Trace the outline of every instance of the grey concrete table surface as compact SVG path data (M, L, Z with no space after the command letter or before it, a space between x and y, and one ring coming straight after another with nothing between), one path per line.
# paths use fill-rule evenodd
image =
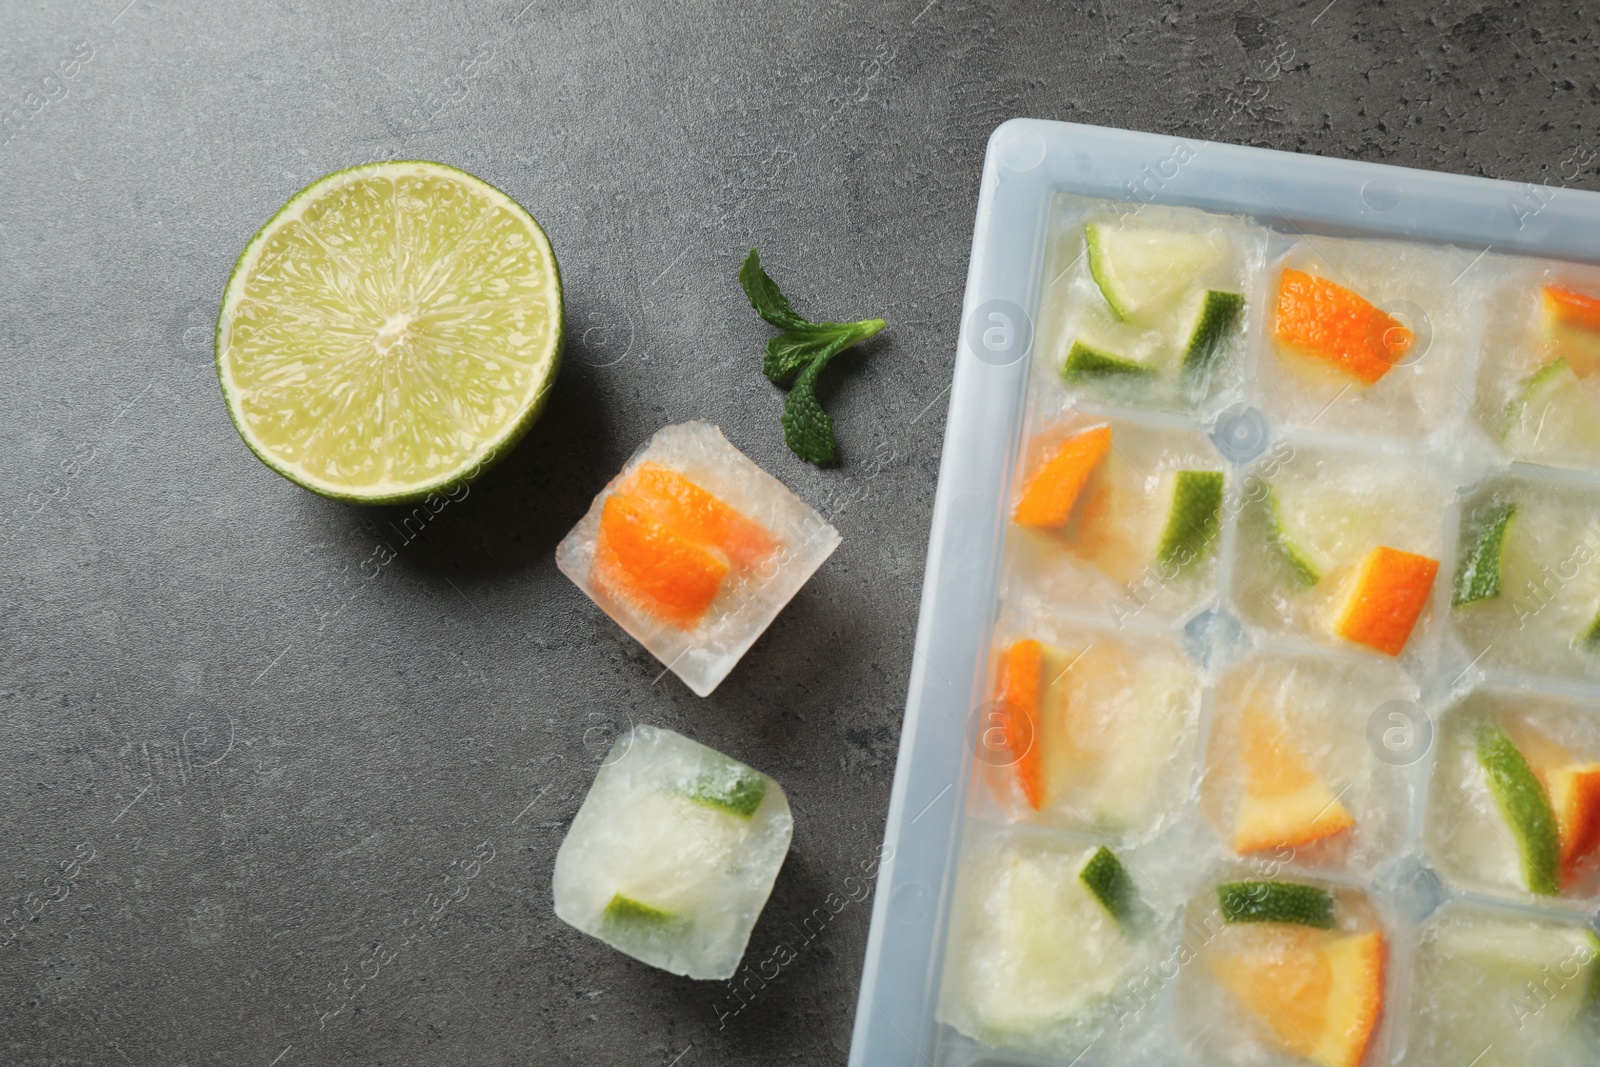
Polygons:
M10 1065L639 1064L840 1063L848 1045L870 908L845 882L879 844L895 756L982 152L993 126L1020 114L1509 178L1557 190L1596 187L1600 37L1579 3L1377 5L1359 0L1254 6L903 2L858 5L462 2L179 4L161 0L6 1L0 8L0 949L0 1062ZM529 207L550 232L566 279L569 353L546 416L505 463L436 517L335 505L297 489L252 459L227 420L210 363L211 328L228 271L248 236L293 192L325 171L384 156L436 158L480 174ZM751 1000L641 966L554 920L549 892L553 854L610 739L631 721L668 725L776 775L795 805L795 844L750 946L762 959L791 942L797 957ZM838 525L844 545L711 698L698 700L597 611L553 566L552 547L631 449L664 422L705 417ZM827 392L845 456L838 470L815 470L785 451L778 394L757 372L767 329L746 307L734 271L757 245L800 310L821 317L884 315L892 329L839 364Z

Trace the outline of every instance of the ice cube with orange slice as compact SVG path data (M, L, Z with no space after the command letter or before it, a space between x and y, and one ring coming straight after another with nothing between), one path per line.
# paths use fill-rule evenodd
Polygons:
M701 421L665 426L631 457L557 549L557 566L622 627L701 697L711 692L839 543L839 533L816 512L731 445L716 427Z

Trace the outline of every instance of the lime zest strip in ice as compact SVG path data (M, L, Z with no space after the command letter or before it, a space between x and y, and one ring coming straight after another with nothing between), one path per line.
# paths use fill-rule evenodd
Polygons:
M1496 597L1500 594L1502 557L1504 541L1517 510L1516 503L1506 502L1482 510L1472 517L1470 525L1464 524L1463 542L1467 546L1459 559L1453 585L1452 606L1457 607Z
M1075 340L1063 365L1062 376L1066 381L1075 382L1121 378L1134 379L1153 377L1156 373L1154 369L1137 361L1112 353L1081 340Z
M1335 903L1331 893L1320 887L1298 883L1252 880L1218 885L1219 904L1224 921L1230 923L1248 923L1259 922L1296 924L1324 930L1333 929L1336 924Z
M1150 915L1149 910L1142 900L1128 871L1109 848L1100 846L1079 871L1079 879L1123 929L1134 928L1144 923Z
M1521 860L1527 889L1537 895L1559 895L1560 841L1556 818L1548 795L1522 753L1502 728L1490 720L1479 725L1476 737L1476 754L1498 808L1514 838Z
M1218 471L1179 470L1176 475L1168 519L1158 547L1157 560L1163 567L1174 568L1180 573L1192 567L1203 558L1217 535L1224 492L1224 475Z
M1268 538L1279 551L1284 562L1297 584L1304 588L1309 588L1317 584L1322 578L1322 573L1309 556L1290 536L1283 517L1283 511L1277 490L1269 484L1265 491L1264 504L1267 514Z
M681 917L617 892L609 900L603 912L602 921L608 925L625 926L642 926L666 928L681 922Z
M1196 278L1222 260L1228 251L1225 240L1217 233L1188 233L1124 227L1101 222L1089 222L1084 229L1090 274L1116 318L1124 321L1186 287L1194 285Z
M365 164L327 175L294 195L245 246L228 280L217 322L216 365L223 397L239 435L262 462L293 482L321 495L356 503L383 504L419 499L469 481L510 451L539 415L557 372L563 337L561 280L549 242L536 221L507 195L467 173L435 162L406 161Z
M727 774L702 774L684 794L694 802L718 809L743 819L750 819L759 807L767 789L766 776L752 770L740 767Z
M1205 290L1194 297L1194 308L1188 321L1192 324L1184 333L1183 352L1180 365L1182 377L1189 382L1202 382L1211 371L1226 338L1235 328L1242 314L1245 302L1242 294L1216 290Z

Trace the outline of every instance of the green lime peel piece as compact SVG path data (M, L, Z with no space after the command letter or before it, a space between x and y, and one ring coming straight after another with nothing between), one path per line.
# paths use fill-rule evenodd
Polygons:
M1224 490L1224 474L1216 471L1182 470L1177 472L1168 519L1159 544L1157 558L1161 565L1182 572L1192 567L1206 555L1219 530Z
M1117 923L1125 929L1138 928L1148 919L1150 912L1140 897L1131 876L1111 850L1103 846L1093 854L1080 871L1079 878Z
M1265 496L1265 504L1267 511L1269 540L1278 550L1296 584L1303 588L1315 586L1322 578L1321 572L1302 549L1288 536L1276 490L1268 485Z
M1100 349L1081 340L1075 340L1063 365L1062 377L1071 383L1112 379L1141 379L1153 377L1155 372L1152 368L1131 359Z
M1498 807L1516 840L1528 890L1539 895L1554 896L1560 894L1559 865L1560 847L1557 823L1548 795L1521 752L1501 727L1489 720L1479 726L1476 737L1476 753Z
M609 926L623 926L635 928L664 928L680 922L679 916L617 892L608 902L602 914L602 922Z
M684 794L691 800L744 819L750 819L759 807L766 792L767 780L765 776L748 768L738 767L726 773L706 773L697 778Z
M1181 373L1185 381L1192 383L1203 381L1210 373L1225 339L1235 329L1244 309L1244 298L1242 294L1216 290L1206 290L1200 298L1199 309L1185 346L1181 361Z
M1324 930L1333 929L1336 924L1334 899L1330 892L1320 887L1298 883L1262 881L1244 881L1222 884L1217 888L1223 920L1229 923L1267 922L1296 924Z
M1501 585L1502 551L1506 535L1517 510L1516 503L1502 503L1480 511L1463 530L1463 543L1467 546L1458 563L1453 586L1452 605L1456 607L1498 597Z

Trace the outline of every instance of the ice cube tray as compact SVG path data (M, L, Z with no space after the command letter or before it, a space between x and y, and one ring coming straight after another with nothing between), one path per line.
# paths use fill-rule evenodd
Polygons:
M1494 431L1511 383L1529 369L1504 363L1517 317L1507 306L1553 275L1600 289L1600 195L1055 122L1011 120L994 131L986 153L908 700L850 1056L854 1066L1208 1062L1211 1054L1181 1034L1184 968L1158 973L1139 993L1134 1033L1044 1054L984 1046L936 1019L960 862L1020 833L1072 846L1109 842L1141 870L1141 891L1171 921L1167 951L1177 952L1184 909L1226 879L1265 872L1360 891L1371 902L1391 944L1384 1016L1365 1063L1424 1062L1432 1041L1412 1019L1414 964L1436 925L1455 913L1593 927L1597 898L1545 900L1470 878L1429 851L1443 803L1434 763L1456 720L1495 700L1600 723L1600 659L1565 649L1530 655L1526 638L1496 640L1516 623L1463 617L1450 604L1463 513L1507 483L1573 508L1575 538L1589 538L1600 475L1560 452L1513 455ZM1126 828L1108 830L1091 817L1030 817L1020 821L985 783L981 715L994 690L995 643L1027 627L1186 650L1196 682L1194 717L1176 716L1169 796ZM1099 574L1029 574L1023 541L1007 520L1034 436L1060 418L1101 421L1209 458L1227 477L1229 498L1213 566L1192 586L1146 595ZM1429 602L1402 656L1394 659L1353 646L1273 609L1274 591L1250 589L1254 550L1244 486L1283 456L1316 457L1330 471L1391 479L1415 510L1412 533L1441 564ZM1247 301L1243 338L1201 395L1154 388L1137 394L1066 385L1059 373L1076 301L1090 293L1078 255L1087 218L1205 227L1208 212L1229 235ZM1342 677L1359 692L1332 752L1360 764L1343 775L1366 783L1355 811L1382 825L1356 848L1293 854L1271 873L1227 847L1208 773L1227 737L1217 720L1239 675L1261 661ZM1416 336L1421 357L1403 360L1382 390L1342 389L1334 378L1301 375L1274 353L1266 311L1279 269L1330 265L1380 289ZM1563 602L1533 619L1566 619L1578 610ZM1568 577L1544 598L1577 597Z

